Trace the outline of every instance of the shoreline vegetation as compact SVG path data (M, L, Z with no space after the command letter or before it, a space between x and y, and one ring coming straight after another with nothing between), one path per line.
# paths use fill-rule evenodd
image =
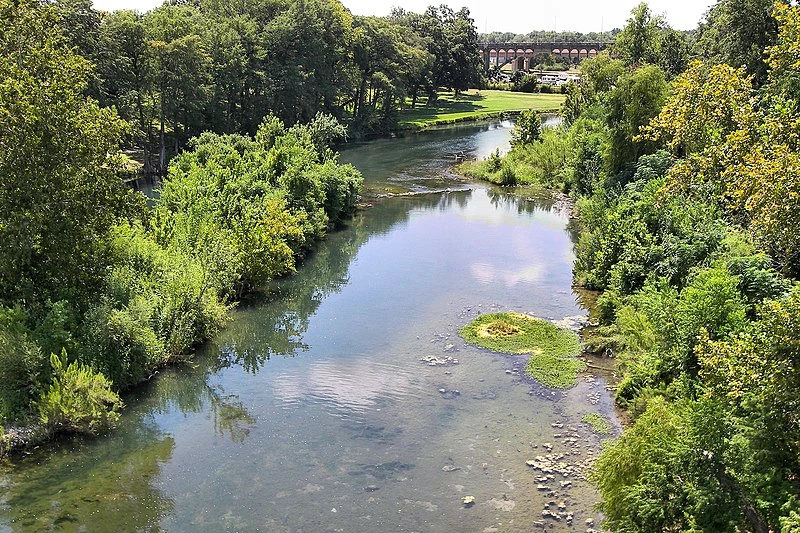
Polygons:
M400 111L396 133L412 131L420 131L437 126L454 124L462 122L478 121L518 115L527 109L542 113L554 113L559 111L566 97L560 94L528 93L482 89L471 89L456 96L451 92L440 92L435 102L428 105L427 99L419 100L415 109L407 108Z
M0 456L21 439L49 438L64 432L98 434L114 427L122 407L118 393L150 377L153 369L189 358L198 344L218 333L235 302L274 278L292 273L314 243L353 214L362 181L354 167L339 164L331 145L344 135L381 135L404 125L413 129L507 112L519 112L510 153L460 165L461 173L502 185L534 184L571 195L581 227L574 268L576 285L603 292L597 302L600 325L592 330L592 351L613 353L623 372L615 400L630 415L630 426L604 448L590 477L601 493L605 527L617 531L800 531L800 132L800 7L783 0L717 1L695 32L676 32L642 2L615 38L612 50L582 61L580 83L570 84L561 104L563 126L542 130L538 113L556 102L555 96L463 91L483 83L477 31L468 11L433 6L420 15L396 8L389 17L355 17L336 0L253 2L234 16L220 2L167 3L146 13L124 10L104 14L80 3L0 0L0 125L5 149L0 151L0 427ZM160 198L150 207L120 179L133 169L122 148L141 150L144 173L166 178ZM490 334L512 337L521 326L508 319ZM528 369L550 380L551 364ZM435 106L418 106L426 97L439 99ZM437 94L441 87L461 97Z
M572 197L580 227L574 270L575 285L602 292L596 304L600 324L590 331L591 352L613 354L623 375L614 398L629 418L623 433L605 446L590 477L601 493L605 527L613 531L800 531L800 431L799 427L800 367L800 261L799 144L800 98L796 52L800 43L800 7L780 2L757 2L748 7L750 20L760 16L775 23L737 42L733 2L719 1L697 37L705 60L669 62L661 52L674 45L675 34L644 3L633 10L629 23L617 37L614 58L604 53L581 63L581 83L570 87L562 111L564 125L543 131L532 113L520 115L510 153L459 165L462 174L502 185L534 185L563 191ZM611 431L604 421L590 415L583 420L597 432ZM721 35L733 40L723 51L715 46Z
M48 339L26 324L28 318L22 308L0 310L0 318L13 326L13 336L6 330L0 340L6 357L9 342L16 342L30 353L27 360L0 368L3 415L16 415L27 424L7 426L0 440L0 456L41 443L61 433L99 434L111 430L119 419L122 402L117 394L149 379L159 368L190 359L197 346L214 336L229 321L231 311L242 297L263 288L270 280L292 274L317 241L346 222L355 211L363 179L353 166L339 164L329 145L344 134L344 129L332 116L318 115L311 123L288 128L277 118L266 119L255 137L205 133L174 161L159 197L141 219L118 221L99 244L106 248L108 274L97 280L93 303L61 300L45 304L48 320L55 313L77 315L84 306L81 324L48 334L68 337L70 350L62 346L61 356L45 356ZM36 371L47 375L38 386ZM68 356L76 352L81 355L76 361ZM21 391L12 397L11 386Z

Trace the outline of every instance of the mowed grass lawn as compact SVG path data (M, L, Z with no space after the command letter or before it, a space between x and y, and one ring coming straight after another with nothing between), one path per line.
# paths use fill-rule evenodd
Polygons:
M427 106L425 98L418 99L416 109L407 108L401 111L399 122L401 129L418 129L438 124L445 124L467 120L485 118L505 112L516 112L528 109L533 109L540 112L555 112L559 110L566 96L559 94L518 93L506 91L486 90L471 90L463 93L456 99L452 92L441 92L434 106Z

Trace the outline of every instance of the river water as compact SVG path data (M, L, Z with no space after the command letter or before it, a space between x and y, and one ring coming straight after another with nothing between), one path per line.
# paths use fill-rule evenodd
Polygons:
M568 214L547 198L518 196L458 179L448 168L456 154L484 155L508 148L509 123L462 126L398 139L379 140L346 149L340 158L364 171L369 197L401 192L417 193L377 199L361 210L345 229L332 234L292 277L274 283L263 297L241 305L227 329L189 364L167 369L128 396L120 429L99 439L75 439L38 450L0 470L0 531L490 531L585 530L600 517L591 509L598 495L581 476L586 463L599 451L600 441L579 418L594 411L613 417L612 402L602 377L582 376L577 386L563 392L545 388L521 375L526 358L499 355L463 343L457 330L483 311L514 310L553 320L586 314L571 287L572 242ZM538 456L548 456L577 468L571 476L547 475L525 464ZM560 503L574 523L541 516L544 508L557 510ZM476 498L473 506L462 505L465 495Z

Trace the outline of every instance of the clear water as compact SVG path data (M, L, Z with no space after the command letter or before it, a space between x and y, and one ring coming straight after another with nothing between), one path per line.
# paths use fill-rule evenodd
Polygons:
M569 464L582 464L598 451L600 439L579 421L584 414L597 411L612 417L612 403L602 378L584 378L569 391L551 391L521 376L525 358L498 355L466 344L458 336L458 329L483 311L513 310L553 319L584 314L571 287L572 246L567 215L545 199L525 199L479 185L450 180L447 154L459 150L482 155L508 145L508 124L459 128L354 146L341 157L362 168L373 191L399 183L409 191L452 189L448 192L385 198L359 212L347 228L330 236L293 277L276 282L261 299L241 305L228 328L190 364L168 369L127 397L121 428L105 438L70 440L35 452L0 470L0 531L532 531L547 525L553 530L585 530L587 519L599 519L591 508L598 495L579 475L543 481L554 493L536 489L542 474L524 463L548 452L546 443ZM542 509L562 502L574 516L574 526L542 516ZM432 366L422 358L455 358L458 364ZM463 506L464 496L475 496L474 506Z

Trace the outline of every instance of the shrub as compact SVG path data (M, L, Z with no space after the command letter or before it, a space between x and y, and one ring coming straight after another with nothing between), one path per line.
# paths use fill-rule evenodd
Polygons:
M487 161L487 168L489 172L494 173L499 171L502 167L503 159L498 148L488 156Z
M498 180L499 184L504 185L517 185L517 178L516 169L512 162L505 161L503 164L499 173Z
M53 433L61 431L94 434L110 429L117 423L122 403L118 395L111 390L111 383L100 373L94 372L90 368L75 361L67 364L66 350L59 356L52 354L50 360L53 372L53 377L49 388L37 403L40 421L49 432Z
M511 136L511 143L512 147L517 146L522 146L530 144L538 140L541 134L541 119L538 113L532 110L523 110L517 118Z
M33 400L38 396L40 388L49 378L49 366L38 345L31 339L30 334L25 325L26 315L20 308L8 309L0 307L0 422L24 420L30 412Z

